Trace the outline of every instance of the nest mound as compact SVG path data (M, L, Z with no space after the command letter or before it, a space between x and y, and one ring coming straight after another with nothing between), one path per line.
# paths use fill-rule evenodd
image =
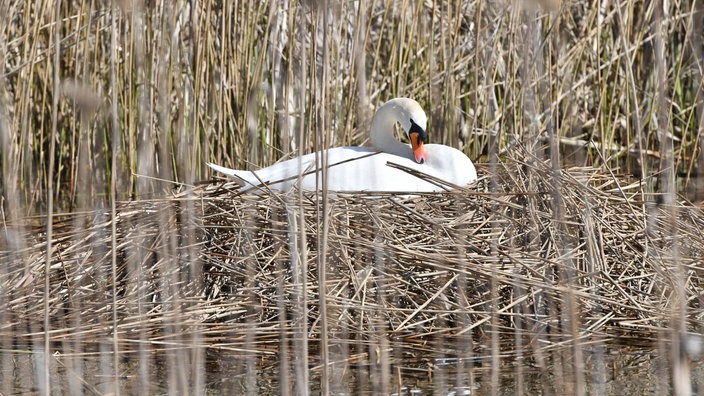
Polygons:
M241 195L232 182L206 185L167 199L121 203L115 218L101 211L66 216L57 223L50 272L52 336L55 341L73 334L79 324L84 337L109 335L112 323L117 323L119 337L161 340L198 334L222 347L244 347L272 352L283 338L304 334L312 341L325 334L332 340L367 340L380 334L411 342L433 335L479 337L496 330L503 335L540 335L547 344L563 342L566 336L615 338L633 336L639 340L671 325L674 311L691 331L700 328L704 253L704 214L699 207L683 204L667 206L644 199L642 182L588 168L573 168L554 174L545 162L514 157L491 169L481 168L482 179L470 188L417 196L346 194L327 197L304 193ZM13 317L9 328L16 336L38 327L43 316L45 243L39 238L32 245L14 233L0 248L0 261L12 263L2 275L3 310Z

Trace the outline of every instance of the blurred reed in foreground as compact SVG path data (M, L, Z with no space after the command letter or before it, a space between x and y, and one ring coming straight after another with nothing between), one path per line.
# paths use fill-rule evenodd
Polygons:
M698 2L621 2L303 1L164 1L70 2L1 2L0 163L0 321L2 358L1 391L64 388L73 393L148 390L198 394L223 383L255 393L276 375L274 388L304 394L308 389L399 392L415 379L436 391L477 386L489 393L533 393L535 385L547 393L620 392L608 386L609 347L626 342L649 348L656 362L655 392L688 394L694 382L701 321L702 208L690 203L704 200L701 9ZM415 97L428 112L430 141L457 147L481 163L485 180L467 191L412 200L297 195L239 196L225 186L190 188L208 176L204 161L251 169L299 154L343 144L368 144L369 121L377 104L395 96ZM525 382L534 368L551 381ZM229 352L235 363L218 378ZM17 356L30 356L27 365L17 365Z

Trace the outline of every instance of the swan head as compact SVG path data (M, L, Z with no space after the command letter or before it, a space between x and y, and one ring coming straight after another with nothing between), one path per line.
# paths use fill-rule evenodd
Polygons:
M415 161L420 164L425 163L427 159L425 154L424 145L427 141L427 132L411 119L411 127L407 131L408 136L411 142L412 149L414 156Z
M426 130L427 124L427 116L418 102L409 98L396 98L388 101L381 106L375 115L372 124L372 144L383 151L396 151L394 150L388 150L393 144L388 140L394 140L391 127L386 124L400 123L407 135L410 141L414 159L418 163L424 163L427 161L424 146L428 139ZM375 128L374 124L379 122L384 124L384 126Z

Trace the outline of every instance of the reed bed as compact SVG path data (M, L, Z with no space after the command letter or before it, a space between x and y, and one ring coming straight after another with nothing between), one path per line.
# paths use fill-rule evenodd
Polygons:
M153 352L177 348L206 353L233 353L294 373L301 355L307 358L303 368L321 376L324 348L330 365L339 368L379 367L389 382L378 379L376 390L394 389L411 375L432 376L440 360L462 378L491 366L492 352L508 365L527 365L574 379L583 361L556 370L554 361L566 346L585 352L622 345L653 349L672 326L673 313L682 312L682 335L701 332L704 252L704 213L701 207L680 203L662 205L642 195L641 180L625 175L606 174L590 167L569 168L555 174L547 164L519 148L493 169L480 168L481 180L469 188L410 197L396 194L340 194L331 196L325 208L319 195L305 192L241 194L233 182L215 182L162 199L122 202L114 218L106 211L70 214L57 223L50 273L51 343L58 344L79 340L81 353L97 350L115 334L119 354L130 356L145 348ZM25 331L37 327L36 319L43 316L45 242L39 238L25 251L0 251L0 259L11 265L1 281L6 295L2 309L11 319L1 332L6 343L29 346L41 339L43 333ZM338 388L349 391L357 386L347 373ZM117 262L116 278L111 277L112 256L113 246ZM113 241L111 228L114 221L118 233ZM403 372L398 381L390 373ZM559 180L559 193L552 189ZM321 267L326 275L321 285Z
M694 1L401 1L45 1L0 1L0 265L0 394L63 391L74 393L256 393L409 392L411 383L438 393L469 390L495 394L623 394L643 392L689 394L700 382L695 361L701 357L702 202L704 195L701 3ZM210 176L206 161L246 170L329 147L367 144L370 120L377 105L397 95L416 98L429 114L429 140L458 148L479 164L481 181L467 188L413 197L399 195L280 193L240 194L233 183L199 184ZM626 365L654 362L650 384L619 390L610 347L625 344L648 351Z

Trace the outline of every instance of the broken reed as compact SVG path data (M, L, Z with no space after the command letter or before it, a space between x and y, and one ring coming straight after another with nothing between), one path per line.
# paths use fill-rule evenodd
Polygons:
M240 354L243 359L264 360L280 369L296 367L320 374L321 348L330 349L337 370L350 369L368 360L375 348L391 348L380 357L383 370L424 364L413 355L456 362L472 358L478 374L490 369L493 356L501 356L502 364L515 367L528 362L548 374L568 377L582 375L578 365L552 366L548 361L565 357L565 345L584 354L604 346L624 344L652 348L684 303L683 331L698 331L704 313L698 303L704 284L700 263L704 260L704 213L700 207L675 204L676 218L670 218L670 208L642 198L640 181L628 176L606 174L589 166L560 171L560 208L554 203L554 175L547 164L521 150L510 152L495 172L482 167L483 178L470 189L407 198L387 193L372 199L366 194L344 194L332 197L326 258L319 260L319 195L304 194L302 201L294 194L238 195L234 183L214 183L170 198L124 202L113 219L107 211L69 214L57 220L50 276L51 342L78 342L76 352L93 351L105 343L106 324L115 321L120 354L161 353L179 345L186 355L208 351ZM43 334L21 330L34 327L43 310L44 244L41 235L23 251L0 251L0 259L10 265L2 280L5 287L3 310L12 325L4 331L4 341L27 348ZM117 228L118 278L110 277L112 224ZM105 291L114 288L117 318L105 307ZM322 261L328 270L325 285L317 280ZM320 293L326 294L327 316L320 316ZM328 339L322 340L322 323L326 321ZM152 357L138 363L149 368Z
M451 224L410 224L418 230L452 237L458 218L491 229L474 242L471 229L462 229L450 255L443 244L392 238L387 225L410 218L389 200L378 202L383 213L400 215L374 224L380 236L395 243L357 253L360 265L374 257L372 271L344 267L338 279L349 279L345 291L377 280L399 291L418 291L400 310L389 309L391 328L432 335L431 324L450 334L486 334L490 341L476 344L491 352L492 388L497 389L503 335L517 329L516 345L523 346L520 334L569 339L573 344L572 366L559 366L582 382L581 334L619 334L633 327L637 336L657 332L659 342L676 342L687 329L696 329L701 316L694 296L699 287L698 252L698 209L676 206L676 191L701 200L701 82L702 36L698 2L621 2L614 3L568 2L552 12L505 2L249 2L43 2L3 2L0 9L3 25L0 56L5 69L0 84L0 196L2 228L0 247L17 266L4 267L0 275L21 292L0 293L3 306L20 301L19 313L50 314L51 323L30 322L10 335L42 334L53 342L68 328L87 328L73 339L76 349L111 322L109 349L118 354L138 348L146 368L151 345L123 345L122 322L134 327L137 340L147 340L158 332L191 348L178 361L191 360L195 378L205 361L200 342L210 336L211 323L236 321L244 312L246 330L274 320L253 301L272 302L247 279L241 287L230 255L241 258L247 275L260 273L254 251L227 251L227 257L208 256L218 238L197 222L206 208L192 199L164 203L155 197L206 178L205 160L243 169L268 165L281 158L330 146L368 143L369 121L377 104L397 95L417 98L429 114L431 141L462 148L473 160L490 163L483 171L492 176L512 160L523 161L541 177L513 167L504 180L479 186L493 198L480 204L477 195L439 197L426 208ZM27 231L45 230L48 179L53 179L57 213L70 212L71 243L59 239L45 247L52 259L48 285L39 293L36 248ZM597 191L575 186L561 170L566 164L584 166L589 176L582 183L607 179ZM296 282L267 285L301 296L314 291L315 274L304 271ZM379 294L373 301L333 294L329 301L334 314L361 301L379 308L390 298ZM640 176L615 201L594 198L622 178L612 173ZM258 242L277 227L258 231L259 206L246 208L251 223L242 235ZM152 312L147 305L132 306L123 296L136 295L137 301L169 294L178 296ZM136 209L106 214L111 190L120 199L138 198ZM290 353L306 354L300 363L288 362L307 385L308 347L291 344ZM382 333L387 329L360 310L347 319ZM240 292L248 306L210 304L219 297ZM318 237L309 217L300 217L295 235ZM516 296L522 311L506 317L505 296ZM476 208L488 223L477 223L454 206ZM286 276L281 257L266 249L276 274ZM477 266L452 267L456 257L475 257ZM366 202L352 198L350 213L363 216ZM298 321L291 332L315 330L316 322ZM451 311L470 298L480 305L464 312ZM343 241L338 243L340 264L351 262ZM259 346L255 331L244 331L246 345ZM285 318L277 337L306 341L287 332ZM174 369L168 385L186 392ZM303 305L315 311L321 306L314 293ZM3 323L12 323L16 311L2 310ZM472 346L457 343L456 353L473 353ZM124 240L149 242L126 251ZM509 227L511 221L526 221L527 231ZM161 203L177 209L149 211L150 205ZM527 160L510 154L527 145ZM419 290L420 285L438 293L439 301ZM4 351L13 349L13 337L2 339ZM57 317L64 302L79 304ZM659 266L638 267L655 256ZM102 363L119 378L119 366ZM208 266L182 265L203 258ZM182 234L167 231L177 226L191 230ZM52 142L55 167L48 170ZM102 265L118 253L113 268ZM440 258L429 255L429 249L445 252ZM51 299L47 311L35 304ZM67 279L87 289L64 286ZM516 346L515 357L530 352ZM403 246L413 247L415 263ZM66 226L58 216L56 232ZM671 348L672 362L680 348Z

